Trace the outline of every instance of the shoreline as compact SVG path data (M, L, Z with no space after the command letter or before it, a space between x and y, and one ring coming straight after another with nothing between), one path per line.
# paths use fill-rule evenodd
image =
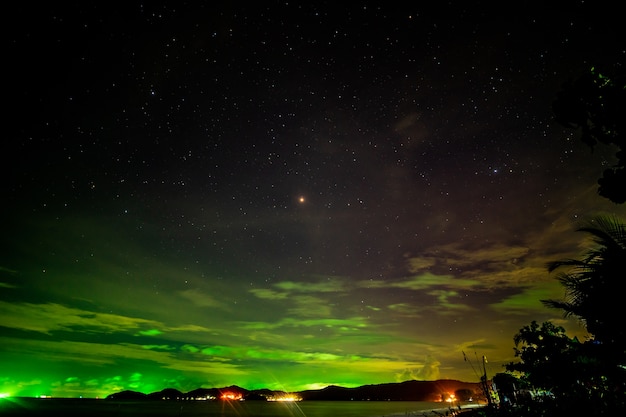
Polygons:
M273 410L271 415L289 417L324 417L330 415L341 415L345 417L455 417L467 414L461 417L471 417L473 411L482 408L483 404L467 404L459 406L449 405L445 408L445 403L425 403L420 406L420 402L388 401L321 401L271 402L245 401L241 402L185 401L121 401L85 398L47 398L13 397L0 399L0 416L46 416L55 415L105 417L114 416L123 417L141 415L150 415L156 417L187 416L204 415L208 417L265 417L269 415L267 410ZM227 402L229 407L223 407Z
M444 417L451 417L463 415L468 415L486 406L483 404L466 404L466 405L459 407L436 408L425 410L408 411L404 413L399 413L387 414L381 417L431 417L435 416Z

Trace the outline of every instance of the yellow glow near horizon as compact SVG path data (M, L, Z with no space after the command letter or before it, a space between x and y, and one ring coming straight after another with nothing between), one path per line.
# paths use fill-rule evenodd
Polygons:
M303 399L299 396L294 394L288 394L283 396L269 397L268 396L267 401L286 402L293 402L300 401Z

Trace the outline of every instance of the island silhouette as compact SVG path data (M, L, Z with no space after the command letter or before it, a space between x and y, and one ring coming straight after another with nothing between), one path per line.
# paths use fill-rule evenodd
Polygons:
M198 388L188 392L183 392L177 389L169 388L147 394L130 390L126 390L108 395L105 399L112 400L167 400L171 401L184 400L211 400L308 401L312 400L325 401L418 401L441 402L479 402L485 400L481 383L446 379L432 381L424 381L412 380L396 383L387 383L366 385L350 388L332 385L316 390L308 390L291 392L266 389L249 390L235 385L218 388Z

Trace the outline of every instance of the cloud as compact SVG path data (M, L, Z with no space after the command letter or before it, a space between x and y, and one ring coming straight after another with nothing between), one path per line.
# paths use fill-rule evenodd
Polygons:
M0 317L6 327L49 334L53 331L91 330L107 333L129 331L145 328L153 328L161 325L155 321L106 313L100 313L73 308L54 303L39 304L27 303L9 303L0 301Z
M508 297L497 303L490 305L490 308L500 313L511 315L529 315L529 312L542 313L546 311L546 307L539 301L543 299L548 299L559 298L563 296L563 287L556 281L539 286L531 287L524 289L517 293Z
M47 334L57 331L90 332L110 333L119 332L130 332L143 335L153 336L170 331L185 331L206 332L211 331L205 327L194 325L185 325L171 328L158 321L107 313L96 312L70 307L55 303L36 304L32 303L8 303L0 300L0 320L5 327Z
M435 257L412 257L407 260L408 266L407 268L409 273L415 273L420 272L429 268L435 265L437 261Z
M429 356L420 367L406 368L396 374L396 381L401 382L409 380L413 380L434 381L440 378L440 368L441 363L437 360Z
M327 300L319 297L309 296L303 296L301 295L290 298L295 302L296 306L288 309L288 314L297 317L327 318L332 316L332 309Z
M17 272L16 270L1 266L0 267L0 273L5 272L3 273L7 273L13 275L17 274Z
M407 303L395 303L397 304L392 304L386 307L391 310L404 316L417 318L422 316L420 313L421 309L413 304Z
M142 348L150 350L167 351L172 351L176 349L175 347L168 345L142 345Z
M274 284L275 287L285 291L298 292L319 292L323 293L332 292L341 292L346 290L345 283L340 279L330 277L325 280L321 280L317 282L306 282L284 281Z
M257 297L262 299L279 300L288 298L288 292L280 292L269 289L250 289L249 292L253 294Z
M367 326L367 320L362 317L355 317L343 319L335 318L314 318L306 319L287 317L275 322L257 322L247 321L240 324L240 329L267 329L290 328L297 328L316 327L342 329L355 329L362 328Z
M210 295L198 289L186 289L177 293L185 299L191 301L195 305L199 307L212 307L221 309L226 310L225 304L217 300Z
M365 355L340 353L324 351L318 351L306 349L289 349L254 346L237 346L211 345L209 346L185 346L181 349L198 357L209 357L213 361L220 361L242 363L252 360L279 364L283 365L293 363L311 365L335 363L338 367L350 369L360 366L366 362L369 371L373 365L398 367L398 359L390 355L382 354ZM407 362L399 361L402 366Z
M390 288L394 288L418 291L434 288L439 288L443 287L463 289L480 288L482 284L476 280L458 278L452 275L440 275L426 272L422 274L408 277L396 281L378 280L365 280L358 283L361 288L373 289Z
M467 279L460 279L450 275L437 275L430 273L426 273L408 278L403 281L391 283L391 287L413 290L423 290L435 287L442 287L462 289L472 289L482 286L479 281Z
M61 363L75 364L77 367L85 363L113 366L120 361L145 361L154 363L165 369L180 371L191 371L202 374L213 374L240 375L245 373L237 365L229 365L220 360L215 362L205 359L178 355L179 350L164 349L147 349L142 345L127 343L119 343L113 344L67 341L34 340L9 338L0 338L4 351L28 353L39 359Z
M431 285L460 290L465 289L483 290L526 287L547 281L550 277L546 268L547 263L559 257L552 250L556 247L550 244L551 240L542 239L542 235L538 235L535 240L527 245L513 245L497 244L479 248L466 247L457 242L431 248L428 254L407 259L407 270L413 272L419 272L421 267L428 270L415 276L410 281L394 285L417 290ZM447 271L441 275L436 271Z
M409 271L418 272L420 268L425 269L438 265L447 269L460 271L471 270L488 271L509 269L516 266L529 255L530 251L529 247L516 245L495 244L486 246L476 247L471 247L458 242L454 242L447 245L442 245L430 248L428 252L419 257L414 257L407 260L408 264L407 268Z
M168 331L168 333L175 332L212 332L213 330L203 326L192 324L184 324L184 325L168 327L164 327L164 329Z
M146 330L141 330L137 333L140 335L143 336L157 336L162 334L162 332L160 330L156 329L150 329Z
M443 290L435 290L427 293L437 298L438 304L437 308L440 309L440 314L456 315L460 311L470 311L474 309L474 308L462 303L453 302L449 299L454 298L458 298L459 294L457 291Z

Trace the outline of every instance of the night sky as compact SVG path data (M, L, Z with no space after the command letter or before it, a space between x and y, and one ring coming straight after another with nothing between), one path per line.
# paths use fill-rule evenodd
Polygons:
M576 229L576 222L601 213L626 216L626 208L597 195L597 179L614 161L614 149L586 147L578 132L553 121L552 104L563 84L596 67L622 70L626 55L622 15L608 3L577 1L550 11L542 2L507 3L496 7L481 3L369 2L181 2L95 2L3 6L5 135L1 143L2 179L0 266L0 394L100 397L126 389L151 393L170 386L185 392L199 387L238 386L292 390L446 378L479 381L479 358L486 355L491 376L513 359L514 333L532 321L551 321L584 338L584 328L541 304L540 299L563 297L563 289L546 267L546 262L578 256L589 243Z

